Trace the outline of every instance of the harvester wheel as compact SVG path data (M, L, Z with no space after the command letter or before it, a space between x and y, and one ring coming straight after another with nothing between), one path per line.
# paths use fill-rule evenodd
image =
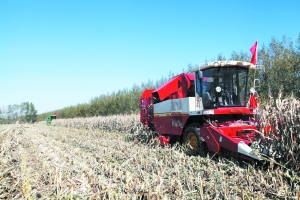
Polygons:
M197 127L195 126L188 126L185 131L183 141L187 148L189 153L193 155L199 153L201 157L202 155L203 157L207 156L208 150L207 146L205 142L201 140L200 135L199 128L197 132Z

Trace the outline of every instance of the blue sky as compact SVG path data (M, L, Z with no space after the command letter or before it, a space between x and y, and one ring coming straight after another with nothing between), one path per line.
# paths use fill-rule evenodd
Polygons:
M232 0L225 1L207 0L175 0L171 1L159 0L110 0L80 1L74 0L64 1L52 0L34 1L0 0L0 108L24 102L32 102L40 114L80 103L88 103L91 98L127 88L131 89L134 84L138 85L149 80L155 81L163 77L167 77L169 72L180 73L190 64L198 64L208 60L216 59L220 53L228 59L232 52L249 52L249 48L258 40L259 48L270 43L273 37L280 40L285 35L295 41L299 35L300 1L296 0L286 1L268 1L254 0L250 1Z

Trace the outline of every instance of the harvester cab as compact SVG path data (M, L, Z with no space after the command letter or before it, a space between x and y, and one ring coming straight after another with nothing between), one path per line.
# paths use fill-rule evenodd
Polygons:
M249 85L249 70L257 67L251 63L238 61L217 61L203 64L192 70L192 74L183 73L176 76L158 88L153 90L145 90L140 99L140 121L154 131L158 133L161 144L167 144L171 141L180 141L186 144L192 153L197 152L205 156L209 151L222 155L232 156L248 160L261 160L261 157L254 152L251 147L257 133L257 129L254 118L257 108L257 97L255 88L259 87L259 81L254 81L251 90Z
M248 72L248 68L243 67L239 66L229 66L224 64L216 62L212 67L205 67L196 73L196 89L197 95L202 96L204 109L213 108L234 106L235 107L245 107L247 102L246 91L247 93ZM202 72L202 74L198 72Z

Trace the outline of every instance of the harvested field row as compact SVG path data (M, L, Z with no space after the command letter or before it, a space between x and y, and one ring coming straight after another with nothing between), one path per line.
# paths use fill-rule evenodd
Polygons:
M297 179L289 178L279 169L272 171L261 171L253 168L243 169L231 161L220 158L216 161L198 156L188 156L179 147L169 148L163 148L153 144L156 142L145 143L137 140L128 139L130 134L95 130L75 129L40 125L0 125L0 172L0 199L27 199L31 197L35 199L72 199L194 199L275 199L285 198L292 199L297 197L299 189L299 183Z
M52 126L57 126L71 128L73 128L91 130L115 131L119 132L124 133L132 132L130 133L135 133L139 134L140 130L144 129L144 126L140 123L139 118L140 118L139 114L130 114L128 115L123 115L103 116L99 116L83 118L61 119L57 119L52 121Z

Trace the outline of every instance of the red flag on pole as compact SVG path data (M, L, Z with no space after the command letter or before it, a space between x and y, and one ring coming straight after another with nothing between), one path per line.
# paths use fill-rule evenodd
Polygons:
M250 51L252 55L252 57L250 63L251 63L255 65L257 61L257 51L258 41L256 41L250 49Z
M256 98L255 98L254 94L250 94L250 101L249 99L250 103L249 101L249 107L252 108L256 109L258 107Z

